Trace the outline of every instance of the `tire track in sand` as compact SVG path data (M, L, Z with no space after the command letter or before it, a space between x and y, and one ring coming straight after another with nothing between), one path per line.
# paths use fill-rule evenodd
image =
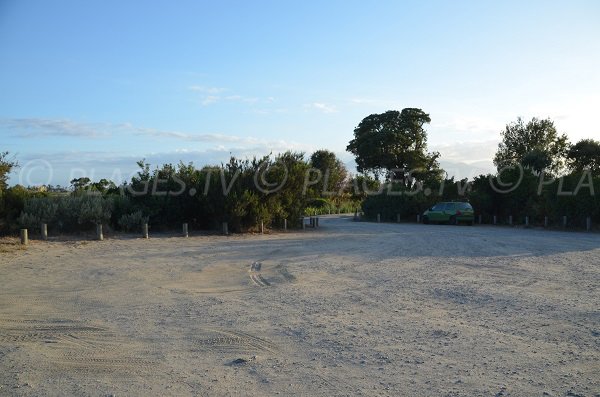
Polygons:
M261 287L268 287L272 285L262 276L260 272L262 265L260 262L256 261L251 264L250 269L249 271L251 280L258 286Z

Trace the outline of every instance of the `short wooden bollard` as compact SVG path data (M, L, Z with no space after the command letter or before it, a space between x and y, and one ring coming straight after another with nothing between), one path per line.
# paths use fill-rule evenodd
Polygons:
M421 217L419 213L416 217L417 221L417 223L421 223Z
M587 217L586 220L586 230L589 231L591 230L591 217Z
M378 212L377 217L377 223L380 223L381 221L381 216Z
M400 214L397 214L396 220L398 222L396 223L400 223L401 218Z
M224 235L226 235L230 234L228 232L228 224L227 222L223 222L222 225L222 234Z
M305 217L302 217L301 220L301 225L303 231L304 229L305 231L306 227Z
M566 228L567 226L567 216L563 216L563 228Z
M102 224L100 223L96 225L96 236L97 240L102 241L103 241L103 231Z
M478 222L481 226L482 222L482 216L483 215L479 214L478 218Z
M20 229L20 243L23 245L28 245L28 229Z
M315 227L317 227L318 229L319 225L319 217L316 217L315 220Z
M354 221L358 221L359 220L358 211L359 210L355 210L354 217Z
M284 219L284 231L287 231L287 219Z
M548 226L548 218L546 215L544 218L544 227L547 228Z
M260 226L260 233L263 234L264 234L264 223L265 222L261 221Z
M527 215L525 218L525 226L528 227L529 227L529 218Z
M42 240L47 241L48 238L47 225L46 223L42 223L41 226L41 236Z
M186 238L189 236L188 231L188 223L183 223L182 231L183 237L187 237Z
M143 238L148 239L149 237L149 232L148 223L143 223L142 226L142 234Z
M509 217L509 225L511 225L512 227L513 223L513 218L511 214Z
M497 217L495 214L493 217L493 225L496 225L497 223Z

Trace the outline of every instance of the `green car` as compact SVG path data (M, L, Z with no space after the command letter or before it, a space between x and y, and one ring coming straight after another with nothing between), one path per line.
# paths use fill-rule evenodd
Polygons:
M461 222L465 222L470 225L474 225L474 210L470 203L466 202L442 202L435 205L423 213L423 223L435 222L439 223L443 222L455 225Z

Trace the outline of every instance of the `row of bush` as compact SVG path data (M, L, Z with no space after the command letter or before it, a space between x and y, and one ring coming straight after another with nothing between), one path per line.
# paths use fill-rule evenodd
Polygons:
M4 230L13 232L21 226L38 231L40 223L46 223L51 232L66 233L93 230L95 224L101 223L109 230L140 231L142 223L147 223L155 230L166 230L180 227L182 222L187 222L190 228L203 229L218 229L222 222L228 222L230 231L239 232L257 230L261 222L274 227L282 226L286 218L290 227L300 227L299 218L307 215L340 211L347 212L353 211L359 204L358 199L346 191L323 199L321 190L322 185L306 183L312 164L300 153L289 152L273 157L268 156L260 159L244 160L233 158L225 165L197 169L191 164L165 165L152 171L147 163L139 162L140 170L130 182L119 186L107 183L104 189L98 184L83 184L78 180L74 191L69 194L55 194L44 192L33 192L20 187L13 187L6 191L16 190L20 191L19 199L5 203L11 214L3 214L6 220Z
M3 190L0 196L0 233L14 232L22 226L38 231L40 223L47 223L51 232L66 233L93 230L94 224L101 223L109 230L137 232L146 221L155 230L178 229L183 221L197 229L218 229L222 222L228 222L230 230L240 232L257 230L262 221L266 226L281 227L285 218L291 228L299 226L298 218L305 216L333 213L352 213L360 206L367 219L376 219L378 213L383 221L395 221L398 215L405 220L411 220L439 201L469 200L484 222L491 222L494 215L501 224L511 215L515 223L522 223L527 215L532 224L542 224L546 216L552 224L562 223L562 216L568 216L570 226L585 227L587 217L591 217L594 224L600 224L600 177L585 171L574 172L555 180L527 169L517 168L506 170L500 175L482 175L470 181L449 179L439 181L432 179L422 185L380 184L362 176L351 179L346 187L333 196L324 196L318 184L307 186L307 177L312 165L302 154L288 152L273 158L246 160L231 159L229 163L220 166L197 169L191 164L165 165L152 171L149 164L139 162L140 171L129 183L118 186L113 184L80 186L71 193L54 193L35 191L16 186Z
M542 224L547 216L550 223L561 223L563 216L568 216L569 224L575 227L585 227L587 218L591 216L593 224L600 225L600 176L594 176L588 171L574 172L557 179L538 174L528 169L513 168L498 175L482 175L471 181L464 180L456 181L452 178L437 182L431 182L426 186L414 186L409 189L396 184L381 184L381 194L369 194L361 206L367 219L376 219L378 213L383 220L396 221L398 213L404 219L416 219L416 214L421 214L436 203L442 201L454 201L467 200L472 204L477 215L481 215L484 221L491 222L495 215L499 222L506 222L511 215L516 223L522 223L527 216L532 224Z

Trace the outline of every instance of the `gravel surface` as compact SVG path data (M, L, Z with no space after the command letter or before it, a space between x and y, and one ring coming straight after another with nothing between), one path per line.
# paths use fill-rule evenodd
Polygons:
M262 235L208 236L154 236L147 240L122 235L101 241L32 241L28 249L0 254L0 395L44 396L49 395L230 395L507 396L600 396L600 235L502 227L365 223L343 216L322 217L319 229Z

